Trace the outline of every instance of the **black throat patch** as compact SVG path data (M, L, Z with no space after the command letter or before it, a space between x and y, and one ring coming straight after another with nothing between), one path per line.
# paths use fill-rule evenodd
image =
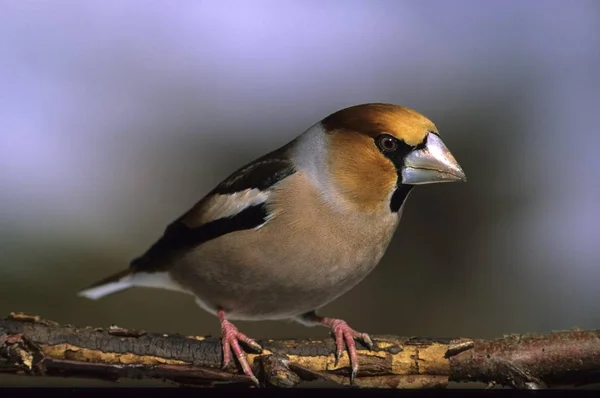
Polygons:
M397 213L404 203L408 195L414 186L412 185L402 184L398 181L398 185L393 193L390 202L390 211Z

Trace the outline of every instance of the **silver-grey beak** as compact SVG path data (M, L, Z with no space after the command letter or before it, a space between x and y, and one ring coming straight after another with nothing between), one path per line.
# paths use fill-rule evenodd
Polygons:
M464 172L437 134L429 133L425 147L411 152L405 157L404 166L402 169L402 184L416 185L432 183L462 181L466 181L466 177Z

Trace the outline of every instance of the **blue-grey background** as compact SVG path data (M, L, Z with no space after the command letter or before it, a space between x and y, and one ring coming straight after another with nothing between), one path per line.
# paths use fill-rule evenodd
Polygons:
M125 266L158 238L167 224L191 206L223 178L248 161L289 141L311 124L337 109L363 102L393 102L414 108L431 118L467 174L469 183L420 186L410 197L399 229L381 265L359 286L322 310L323 314L344 318L359 331L405 335L489 337L515 332L546 332L559 329L600 327L600 212L600 137L597 118L600 111L600 3L596 1L472 1L316 0L294 1L6 1L0 3L0 316L20 310L69 324L123 327L201 335L219 333L218 321L195 306L191 297L167 291L140 289L120 293L97 302L76 297L75 291ZM255 338L327 336L327 330L282 322L237 323L242 331Z

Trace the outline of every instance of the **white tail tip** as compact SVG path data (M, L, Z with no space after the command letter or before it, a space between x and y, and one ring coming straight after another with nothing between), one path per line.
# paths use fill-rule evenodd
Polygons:
M132 287L131 279L130 277L126 277L118 281L107 283L107 284L94 287L80 291L77 295L83 297L85 297L89 299L96 300L110 294Z
M141 287L158 288L176 291L184 293L191 293L174 281L167 272L158 272L152 273L139 272L126 274L118 280L119 274L115 275L112 281L96 286L91 287L78 292L78 296L85 297L89 299L96 300L110 294L136 286Z

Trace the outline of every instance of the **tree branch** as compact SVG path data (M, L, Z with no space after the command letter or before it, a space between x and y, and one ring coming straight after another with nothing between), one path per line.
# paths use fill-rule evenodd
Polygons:
M417 338L407 338L392 336L371 336L377 347L372 352L358 342L360 370L355 383L359 387L444 388L451 381L461 382L474 381L530 389L570 385L580 385L600 382L600 331L569 330L542 335L537 334L509 335L493 340ZM221 371L221 345L219 339L150 333L116 328L78 328L19 313L12 313L0 322L0 372L33 375L87 377L114 380L121 378L149 379L158 378L188 385L214 386L224 382L252 385L249 378L240 373L234 363ZM258 342L265 348L262 354L248 354L248 360L263 385L285 387L295 386L302 381L327 380L343 385L349 385L349 358L345 354L338 365L334 365L334 343L332 339L320 340L266 340Z

